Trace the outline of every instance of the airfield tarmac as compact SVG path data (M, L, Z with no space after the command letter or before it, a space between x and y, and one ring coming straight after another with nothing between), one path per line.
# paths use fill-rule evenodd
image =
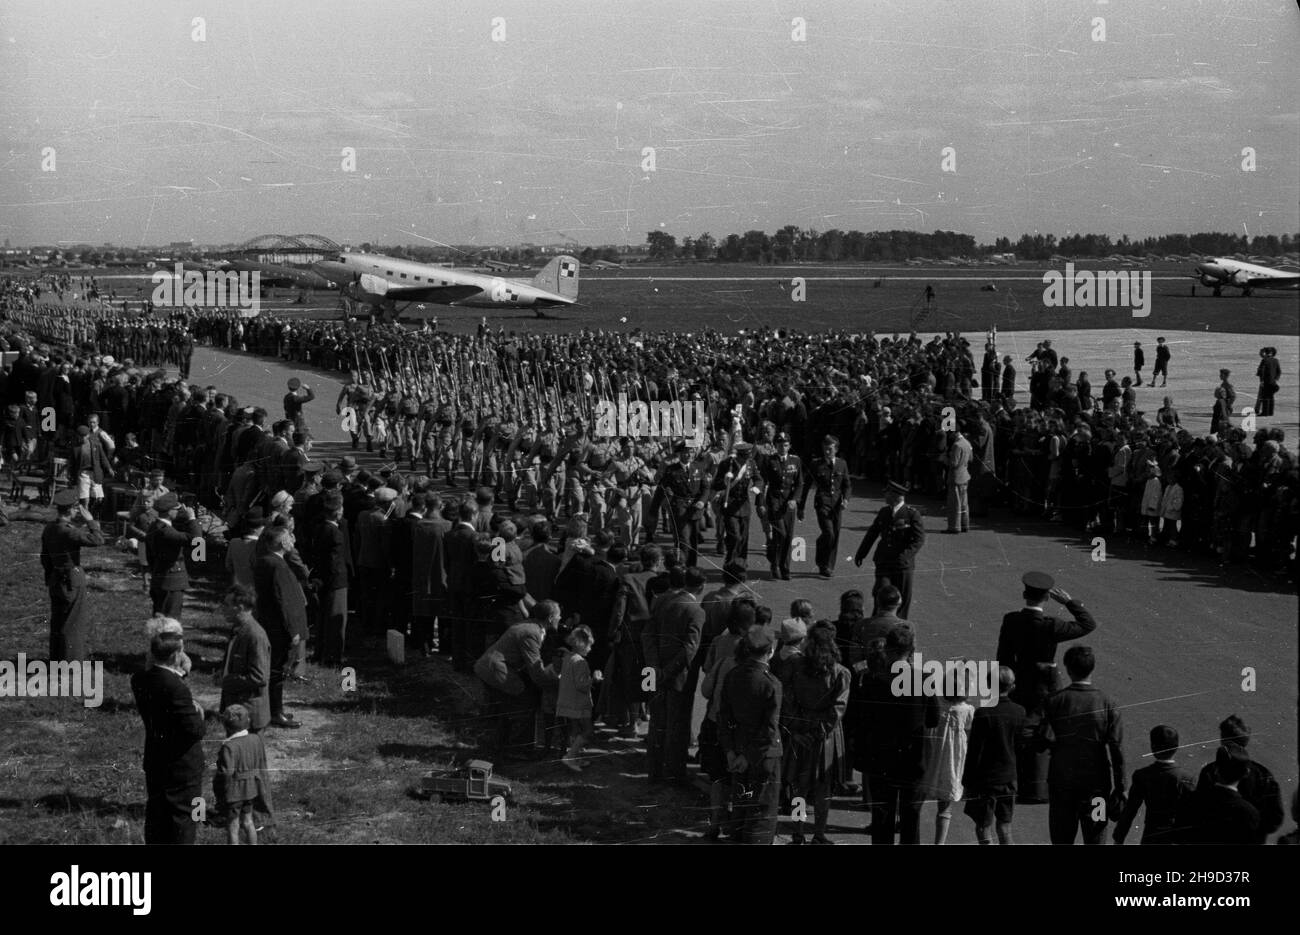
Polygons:
M1154 724L1169 723L1182 733L1182 765L1194 770L1213 757L1219 721L1232 712L1241 715L1254 730L1251 753L1275 773L1287 803L1297 783L1297 594L1288 584L1241 567L1222 570L1205 558L1118 541L1106 542L1106 561L1093 561L1093 543L1056 524L997 511L961 537L937 534L946 525L939 501L919 500L928 536L917 562L912 619L919 650L929 658L992 658L1002 614L1019 606L1020 576L1027 570L1046 571L1093 612L1100 626L1085 642L1098 653L1097 686L1114 698L1123 715L1127 771L1150 763L1145 736ZM332 407L340 385L334 377L242 354L199 348L194 358L191 378L233 392L241 402L277 411L289 376L303 376L318 395L305 412L321 457L335 458L349 452ZM858 483L843 528L835 579L822 580L810 561L793 563L793 581L767 581L759 524L750 524L750 563L752 592L781 616L794 598L810 598L819 617L834 617L843 590L872 587L870 568L856 569L850 558L883 501L876 486ZM1177 366L1213 349L1215 361L1247 361L1261 340L1239 336L1235 349L1189 343L1207 338L1166 334L1174 349L1174 386L1194 397L1198 385ZM867 816L851 798L835 799L830 836L841 843L862 843ZM637 753L611 746L607 755L618 757L615 770L589 770L590 782L645 782ZM1014 829L1020 842L1047 842L1047 807L1018 807ZM952 822L949 843L974 843L973 826L957 806ZM1092 351L1074 344L1079 332L1060 336L1062 349L1078 364L1092 369ZM1014 354L1028 353L1039 336L1001 335L999 346ZM720 566L709 535L700 557L714 587ZM1294 428L1297 409L1294 390L1278 402L1279 416ZM664 842L698 840L702 826L660 836ZM818 529L810 516L795 531L811 546ZM929 803L923 813L922 841L929 841L936 807ZM1094 337L1098 350L1121 336L1100 330ZM1277 342L1283 359L1295 361L1296 338L1285 346ZM1257 688L1243 691L1243 671L1254 669ZM363 466L378 465L378 457L360 452ZM782 819L781 840L787 840L793 823ZM1140 839L1140 825L1129 835L1132 845ZM519 767L543 772L558 765ZM1185 409L1184 422L1198 418Z

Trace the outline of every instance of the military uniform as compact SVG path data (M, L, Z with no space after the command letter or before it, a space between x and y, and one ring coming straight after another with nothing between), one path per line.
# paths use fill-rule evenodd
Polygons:
M692 473L690 466L675 460L667 466L660 481L660 498L666 498L673 526L672 530L677 547L681 551L687 567L695 567L698 562L698 549L701 538L700 526L707 487L703 477Z
M878 540L875 558L876 577L873 595L888 584L898 589L903 599L897 614L900 618L907 619L910 604L915 556L924 543L925 535L921 514L914 508L903 502L897 509L887 506L882 509L868 531L855 556L855 562L861 563Z
M787 454L783 457L778 454L765 460L760 470L763 486L760 502L763 511L759 515L767 520L768 526L766 554L774 576L789 581L792 543L796 514L795 502L804 483L802 462L796 455Z
M89 624L86 605L86 577L80 566L80 549L104 545L105 539L97 522L90 518L84 525L75 524L71 516L61 516L46 525L42 533L41 561L51 602L50 625L50 662L89 660ZM55 495L55 506L72 506L77 502L75 490L65 489Z
M747 554L749 523L751 512L750 488L756 479L754 465L746 458L742 460L734 455L723 460L718 467L712 486L713 490L721 494L720 510L725 559L725 563L747 564ZM748 443L740 443L736 448L741 451L748 450Z
M814 460L811 470L807 472L803 489L800 496L799 513L803 514L810 489L815 485L814 507L819 528L819 534L815 548L815 557L818 570L824 575L829 575L837 562L838 544L843 513L851 497L851 481L846 461L838 456L829 462L824 456Z

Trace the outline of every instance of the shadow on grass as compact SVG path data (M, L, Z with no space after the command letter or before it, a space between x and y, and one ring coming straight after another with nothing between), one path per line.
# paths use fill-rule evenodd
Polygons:
M45 795L37 799L34 804L52 814L92 814L98 817L113 816L122 816L137 820L143 820L145 813L144 803L124 803L108 800L101 796L82 796L69 791Z

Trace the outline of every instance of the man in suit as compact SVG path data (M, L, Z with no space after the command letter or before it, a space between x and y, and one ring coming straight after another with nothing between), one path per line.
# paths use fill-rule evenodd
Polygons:
M202 801L202 783L205 761L202 744L205 731L203 709L193 698L184 678L182 637L175 632L163 632L152 638L150 650L154 664L131 677L131 688L146 731L143 762L147 794L144 836L146 844L194 844L198 825L191 817L196 803Z
M254 571L256 591L257 617L266 630L271 646L269 696L271 712L270 726L292 729L302 726L283 708L284 685L296 646L306 639L308 631L306 601L301 585L284 558L291 547L289 531L283 527L273 527L265 533L266 552L257 560Z
M391 544L395 525L391 519L398 491L390 487L378 486L372 493L374 504L356 518L356 563L361 593L361 625L369 636L382 636L389 627L389 590L393 567Z
M850 501L852 486L847 463L837 456L839 441L835 436L826 435L822 443L822 456L814 461L804 479L796 518L802 522L809 491L815 485L814 507L819 529L815 547L816 564L821 577L830 578L837 560L839 536L843 514Z
M969 517L968 487L970 480L970 467L973 447L961 431L949 432L948 441L947 509L948 519L947 532L951 534L969 531Z
M602 531L595 534L591 540L595 555L585 565L582 573L576 606L579 623L590 628L595 638L588 660L592 671L602 671L607 667L614 610L619 590L618 571L608 558L608 552L614 543L611 534Z
M222 603L223 613L233 628L228 644L222 675L220 709L224 710L233 704L245 705L249 714L249 732L258 733L271 721L269 690L271 666L271 649L268 635L255 617L256 595L254 589L238 584L229 589Z
M353 572L353 565L346 525L343 521L343 497L337 490L330 490L323 496L312 542L314 551L311 566L312 577L319 583L317 587L321 648L320 659L325 666L341 666L345 653L348 606L349 580Z
M51 604L49 649L50 661L83 661L90 659L89 638L90 627L86 603L86 577L80 566L80 549L105 545L105 539L98 523L84 506L79 505L76 490L65 488L54 495L53 501L57 514L55 519L46 525L42 532L40 557Z
M186 561L189 551L203 536L193 512L181 506L176 494L167 493L154 500L154 509L158 516L146 534L145 546L150 578L150 595L154 614L180 620L182 616L185 590L190 585Z
M662 600L652 608L651 618L642 631L642 646L646 665L654 671L654 694L650 704L650 729L647 739L647 761L650 782L685 782L694 690L691 680L691 663L699 649L705 614L700 602L704 590L705 576L699 568L687 568L683 593L676 600Z
M1108 818L1099 815L1120 817L1123 808L1125 781L1120 711L1113 701L1090 684L1096 658L1088 646L1075 645L1065 652L1064 663L1072 683L1046 700L1045 721L1052 755L1048 775L1049 803L1049 833L1052 844L1073 844L1081 826L1084 844L1101 845Z
M1229 715L1219 726L1222 745L1233 750L1235 759L1245 759L1246 771L1237 784L1237 790L1245 800L1253 806L1259 815L1258 839L1249 843L1264 844L1268 836L1280 828L1284 819L1284 815L1280 790L1275 778L1267 768L1250 758L1246 748L1252 732L1238 715ZM1217 775L1217 761L1202 768L1197 781L1197 792L1204 792L1222 779Z
M435 620L440 631L444 630L446 594L445 539L452 525L441 517L441 496L434 492L425 492L424 517L416 522L412 530L412 576L411 580L412 602L412 633L414 641L426 656L433 652ZM438 651L449 652L450 638L445 649L440 634ZM416 502L413 494L412 510Z
M470 501L462 501L457 508L457 521L445 537L448 611L452 628L451 641L454 670L469 673L477 658L477 653L471 655L469 636L471 609L474 598L472 590L474 568L477 562L476 535L473 522L475 507Z
M1089 611L1062 589L1056 587L1052 577L1042 572L1027 572L1022 578L1025 607L1004 616L999 635L996 654L1000 665L1011 667L1016 677L1011 699L1024 707L1033 726L1041 720L1047 698L1063 686L1054 660L1058 643L1080 638L1093 631L1097 625ZM1024 804L1042 804L1046 799L1046 761L1039 751L1027 746L1020 753L1018 781L1018 801ZM1046 613L1044 607L1049 597L1064 605L1074 619L1070 621L1060 620Z
M550 545L551 534L550 523L546 521L539 521L533 525L531 532L532 544L524 554L522 560L525 576L525 582L529 595L534 602L551 599L562 560Z
M1194 794L1185 828L1181 832L1181 843L1213 845L1253 845L1262 843L1264 836L1260 831L1260 813L1239 790L1250 771L1250 762L1242 747L1225 745L1217 749L1215 762L1206 769L1213 769L1212 781Z
M425 518L426 502L424 494L418 492L410 495L407 510L402 518L391 520L390 559L393 570L392 597L389 628L407 635L413 604L413 593L412 588L414 528Z
M886 507L880 511L855 554L855 565L860 566L878 540L875 556L875 584L873 588L873 598L885 585L892 585L899 590L902 600L898 613L900 618L907 619L910 609L913 570L916 556L925 541L925 532L920 512L904 503L907 489L902 483L891 481L885 491Z

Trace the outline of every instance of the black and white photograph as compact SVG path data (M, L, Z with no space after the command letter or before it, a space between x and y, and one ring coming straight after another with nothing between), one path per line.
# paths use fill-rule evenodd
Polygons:
M1250 907L1241 847L1299 844L1297 547L1300 501L1300 12L1291 0L662 0L493 0L326 2L6 0L0 8L0 840L2 845L609 845L1230 846L1196 862L1132 851L1095 883L1106 906ZM120 851L99 849L50 881L51 906L144 905L148 897L96 880Z

